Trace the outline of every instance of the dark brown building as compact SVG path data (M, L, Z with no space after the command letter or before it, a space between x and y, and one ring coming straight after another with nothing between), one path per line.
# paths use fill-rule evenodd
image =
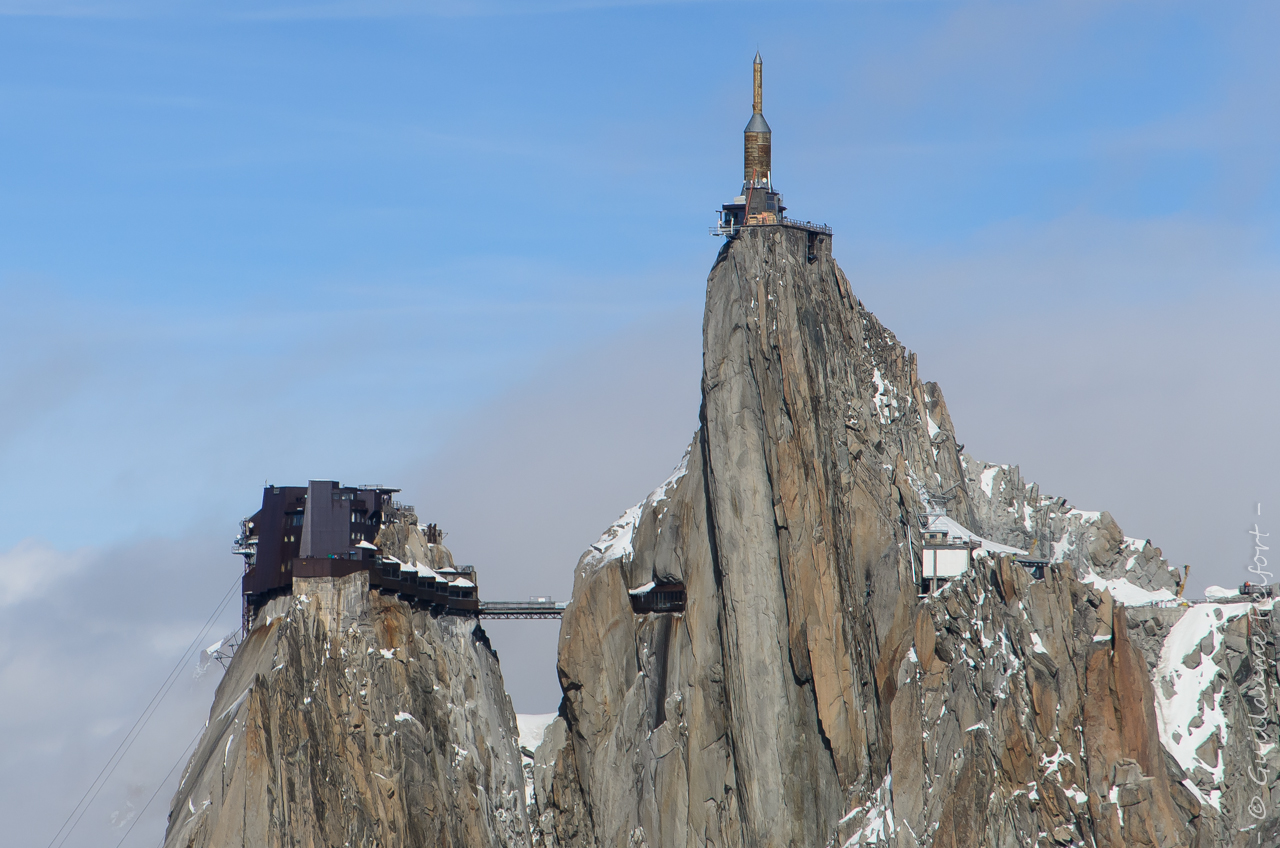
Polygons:
M245 558L245 571L242 583L246 612L250 615L275 596L292 593L293 578L346 576L363 570L369 573L371 587L403 595L408 599L452 612L473 612L479 609L475 572L470 566L454 567L446 551L441 557L423 557L448 564L436 571L430 563L404 562L379 548L379 530L389 524L416 520L411 507L405 507L392 499L398 489L375 486L345 487L334 481L310 481L307 486L266 486L260 510L242 521L235 551ZM433 524L421 535L428 549L441 541L441 533Z

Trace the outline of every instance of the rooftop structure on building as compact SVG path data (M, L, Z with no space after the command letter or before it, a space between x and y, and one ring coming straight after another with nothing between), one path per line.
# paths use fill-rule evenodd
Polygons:
M952 579L966 573L972 568L977 557L984 555L1012 555L1035 579L1042 579L1050 562L1030 556L1029 552L1015 547L994 542L979 536L948 516L945 505L948 497L929 496L925 515L920 517L922 546L919 580L921 593L930 593L944 586Z
M305 486L265 486L260 510L241 521L241 530L233 550L244 558L243 592L246 633L256 613L273 598L293 593L295 579L344 577L367 572L370 589L391 594L434 614L475 615L493 618L559 618L566 605L544 597L524 602L480 602L477 574L471 565L454 565L452 555L442 543L445 535L435 523L420 525L414 508L393 498L401 490L382 486L343 486L335 481L311 481Z
M397 523L418 534L427 549L440 545L443 535L434 524L419 527L414 509L393 499L398 489L376 486L344 486L334 481L310 481L307 486L265 486L260 510L242 521L234 551L244 557L245 569L242 584L247 618L273 597L292 592L294 578L341 577L368 571L371 588L386 589L444 612L474 614L480 609L474 567L453 565L451 556L442 550L439 559L423 555L433 562L402 561L384 549L380 531Z
M830 255L831 229L827 226L792 220L784 217L783 195L773 187L771 168L771 129L762 112L762 90L763 62L758 51L753 62L753 112L744 130L743 180L740 194L721 207L718 224L711 228L711 234L735 237L745 227L779 225L801 228L810 232L810 261L815 261L820 251Z

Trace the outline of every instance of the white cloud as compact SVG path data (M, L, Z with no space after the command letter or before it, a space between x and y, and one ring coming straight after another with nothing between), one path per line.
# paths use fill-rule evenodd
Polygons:
M25 539L7 551L0 553L0 608L9 606L41 596L58 585L68 576L83 568L88 559L88 552L84 550L69 552L60 551L37 539Z
M61 552L39 539L29 539L0 554L0 693L0 740L0 819L6 823L5 845L45 845L129 731L240 572L239 565L226 548L224 533L174 539L151 538L126 546ZM197 674L197 659L189 658L172 684L172 688L66 844L67 848L116 844L122 834L115 824L138 812L206 718L221 671L215 664L206 675ZM141 821L129 844L157 844L163 831L172 786L164 787ZM233 602L209 628L206 644L236 625L240 611Z

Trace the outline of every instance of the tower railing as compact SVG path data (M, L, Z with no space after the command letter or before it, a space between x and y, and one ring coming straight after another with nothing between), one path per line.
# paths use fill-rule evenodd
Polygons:
M781 221L781 225L796 227L829 235L833 234L832 228L829 225L797 220L783 217Z
M744 228L768 226L787 226L828 235L833 235L832 228L828 225L796 220L783 217L776 223L772 224L750 223L721 223L709 227L709 235L716 236L735 236Z

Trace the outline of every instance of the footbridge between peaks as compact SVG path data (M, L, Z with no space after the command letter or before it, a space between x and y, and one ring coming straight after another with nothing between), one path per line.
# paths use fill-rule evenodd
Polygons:
M554 601L550 599L532 599L528 601L480 601L478 615L483 618L500 619L560 619L568 603Z

